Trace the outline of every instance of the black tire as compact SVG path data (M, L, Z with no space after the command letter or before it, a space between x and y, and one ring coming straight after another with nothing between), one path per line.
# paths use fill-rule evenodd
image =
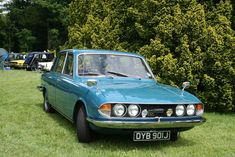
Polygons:
M43 106L44 111L48 113L53 113L55 111L49 103L48 101L48 97L46 91L43 96L44 97Z
M77 137L79 141L80 142L84 143L88 143L92 141L93 139L93 134L86 119L86 112L84 106L81 106L78 111L76 118L76 129Z
M171 134L170 140L173 141L177 141L178 140L180 136L180 132L176 131L172 131Z

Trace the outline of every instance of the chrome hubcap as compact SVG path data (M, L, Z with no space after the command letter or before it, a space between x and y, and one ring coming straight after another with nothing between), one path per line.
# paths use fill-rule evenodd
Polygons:
M45 95L44 107L46 111L48 108L48 104L46 96Z

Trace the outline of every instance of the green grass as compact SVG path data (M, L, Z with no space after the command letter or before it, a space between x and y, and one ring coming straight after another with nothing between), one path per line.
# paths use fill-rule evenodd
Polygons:
M95 142L88 144L82 144L77 141L74 126L67 120L57 113L51 114L45 113L42 109L42 95L35 87L40 84L40 74L35 72L19 71L0 71L0 156L25 156L79 156L83 157L90 156L129 156L133 157L162 156L170 156L175 157L190 156L188 157L198 156L202 157L217 156L219 157L226 156L230 157L235 156L235 114L228 114L206 113L207 122L203 125L197 127L181 134L181 138L176 142L167 141L157 142L132 142L130 137L117 135L109 136L103 135Z

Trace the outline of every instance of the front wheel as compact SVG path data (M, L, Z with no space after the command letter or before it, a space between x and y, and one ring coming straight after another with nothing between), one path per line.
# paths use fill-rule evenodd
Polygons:
M51 106L48 101L48 97L46 91L43 96L44 96L43 108L45 112L49 113L53 113L54 111L54 110Z
M76 123L76 127L77 137L80 142L84 143L88 143L92 141L92 132L86 119L86 114L84 106L82 106L81 108L80 106L78 113L77 112Z

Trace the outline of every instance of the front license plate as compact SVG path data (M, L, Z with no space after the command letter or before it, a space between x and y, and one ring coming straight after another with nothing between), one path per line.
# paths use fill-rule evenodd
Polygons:
M170 140L170 131L134 131L133 134L133 141L151 141L166 140Z

